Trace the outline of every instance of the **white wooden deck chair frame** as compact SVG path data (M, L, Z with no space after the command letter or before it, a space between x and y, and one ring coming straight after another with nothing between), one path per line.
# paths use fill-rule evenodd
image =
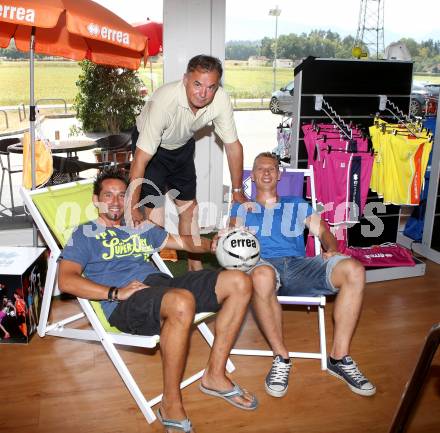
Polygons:
M324 310L326 302L325 296L278 296L278 301L283 305L303 305L309 308L313 307L317 307L319 340L319 352L289 352L289 357L319 359L322 371L327 369L327 360L326 337ZM282 173L303 173L304 178L310 178L311 194L311 204L314 210L316 210L316 197L313 170L313 166L307 169L296 169L285 167L281 169ZM251 349L244 349L232 348L231 355L266 356L274 356L273 352L269 350ZM320 252L320 244L319 239L315 236L315 252L317 256Z
M105 330L89 301L85 299L77 298L84 313L79 313L54 323L48 323L51 301L54 291L57 287L57 272L58 266L57 261L61 252L58 242L54 238L47 224L33 201L33 197L49 190L55 190L70 187L77 184L84 184L94 182L90 179L82 181L70 183L31 191L21 187L20 193L27 208L45 241L50 251L50 256L48 260L48 267L38 327L38 333L41 338L47 335L76 339L101 342L110 359L148 422L152 423L157 418L151 408L162 400L162 394L147 400L141 391L115 346L117 344L148 348L153 348L158 345L160 340L159 336L144 336L121 333L110 333ZM208 317L213 313L201 313L196 315L195 324L211 348L213 344L214 337L211 331L204 321ZM75 329L66 326L84 317L88 318L92 329ZM153 253L152 258L157 267L163 272L172 275L158 253ZM193 383L202 377L204 370L200 371L183 381L180 385L181 389ZM235 368L232 362L228 360L227 371L232 372Z

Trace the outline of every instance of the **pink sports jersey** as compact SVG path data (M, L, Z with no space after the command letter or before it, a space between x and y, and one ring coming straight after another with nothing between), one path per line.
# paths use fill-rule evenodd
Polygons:
M357 128L353 130L354 140L350 141L341 135L334 125L324 124L313 125L310 124L302 126L304 137L304 141L308 156L308 166L312 166L314 170L316 196L318 203L324 204L335 201L327 188L329 182L340 182L338 178L329 179L325 170L325 165L326 155L333 150L337 151L364 152L368 150L368 141ZM308 178L307 183L306 195L310 198L310 183Z
M336 239L337 243L337 252L343 253L347 247L348 242L347 235L347 228L345 225L329 226L324 220L323 222L329 229ZM309 233L307 238L306 247L306 257L312 257L317 255L315 251L315 245L314 236ZM320 253L320 251L317 252Z
M368 153L358 154L339 152L326 153L320 173L322 186L323 200L325 208L323 218L331 224L339 224L345 222L358 222L362 214L367 198L370 180L373 161L373 156Z

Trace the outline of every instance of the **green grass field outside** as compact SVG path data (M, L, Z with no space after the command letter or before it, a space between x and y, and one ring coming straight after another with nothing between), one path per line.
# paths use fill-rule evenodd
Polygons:
M36 99L45 98L62 98L68 103L72 103L77 92L76 82L80 72L80 68L76 62L54 62L40 61L35 64L35 91ZM254 98L269 97L273 87L273 73L270 67L254 68L248 68L244 66L225 68L225 88L234 98ZM28 102L29 88L29 62L0 62L0 106L16 105ZM149 64L146 68L141 67L138 72L140 77L150 93L163 83L161 64L153 64L151 70ZM277 89L293 78L293 71L288 69L278 69L277 74Z
M72 103L77 92L76 82L80 72L80 68L77 62L37 61L35 68L35 91L36 99L47 98L63 99L68 103ZM245 65L227 62L225 72L225 88L233 98L269 98L272 91L273 85L273 72L271 67L250 68ZM0 61L0 106L17 105L23 103L28 104L29 98L29 63L25 61L17 62ZM140 77L150 92L162 84L162 64L153 63L151 71L149 66L139 69ZM293 79L293 69L277 69L276 89L286 84ZM415 80L440 83L440 77L414 77Z
M76 88L75 83L78 78L80 68L76 62L36 62L35 69L35 95L36 99L45 98L63 98L69 103L73 102L76 92ZM0 106L9 105L17 105L21 103L29 104L29 62L0 62Z

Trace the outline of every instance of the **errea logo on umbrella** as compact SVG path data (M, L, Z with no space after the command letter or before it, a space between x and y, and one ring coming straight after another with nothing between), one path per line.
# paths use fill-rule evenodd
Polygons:
M35 23L35 9L27 9L23 7L19 7L1 4L0 5L0 17L6 18L6 19L18 21L26 21L31 23Z
M128 46L130 42L129 34L121 31L114 30L110 28L104 26L100 27L99 25L94 23L90 23L87 27L89 34L95 37L99 37L106 40L111 41L117 42Z

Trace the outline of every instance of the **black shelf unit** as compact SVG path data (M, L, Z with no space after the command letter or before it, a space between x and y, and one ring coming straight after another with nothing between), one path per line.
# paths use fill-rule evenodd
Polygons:
M375 115L380 112L379 107L380 97L385 95L387 99L398 106L403 112L408 113L409 108L413 68L413 63L405 61L328 59L309 57L295 68L294 89L294 100L292 110L292 125L290 149L290 166L304 169L307 165L307 153L304 143L301 126L314 120L318 122L332 122L324 112L315 110L316 95L321 95L324 99L346 123L352 122L366 129L373 124ZM348 228L348 245L353 246L369 246L386 242L396 242L398 233L400 206L384 205L385 211L363 217L359 223ZM362 235L361 228L374 225L374 218L379 218L384 229L380 235L368 238ZM412 271L402 272L389 272L390 279L413 275ZM369 271L372 275L370 281L389 279L383 272L376 273ZM370 189L367 202L383 202ZM425 270L423 263L418 263L419 268L415 271L414 275L423 275ZM392 121L392 116L383 111L381 118Z

